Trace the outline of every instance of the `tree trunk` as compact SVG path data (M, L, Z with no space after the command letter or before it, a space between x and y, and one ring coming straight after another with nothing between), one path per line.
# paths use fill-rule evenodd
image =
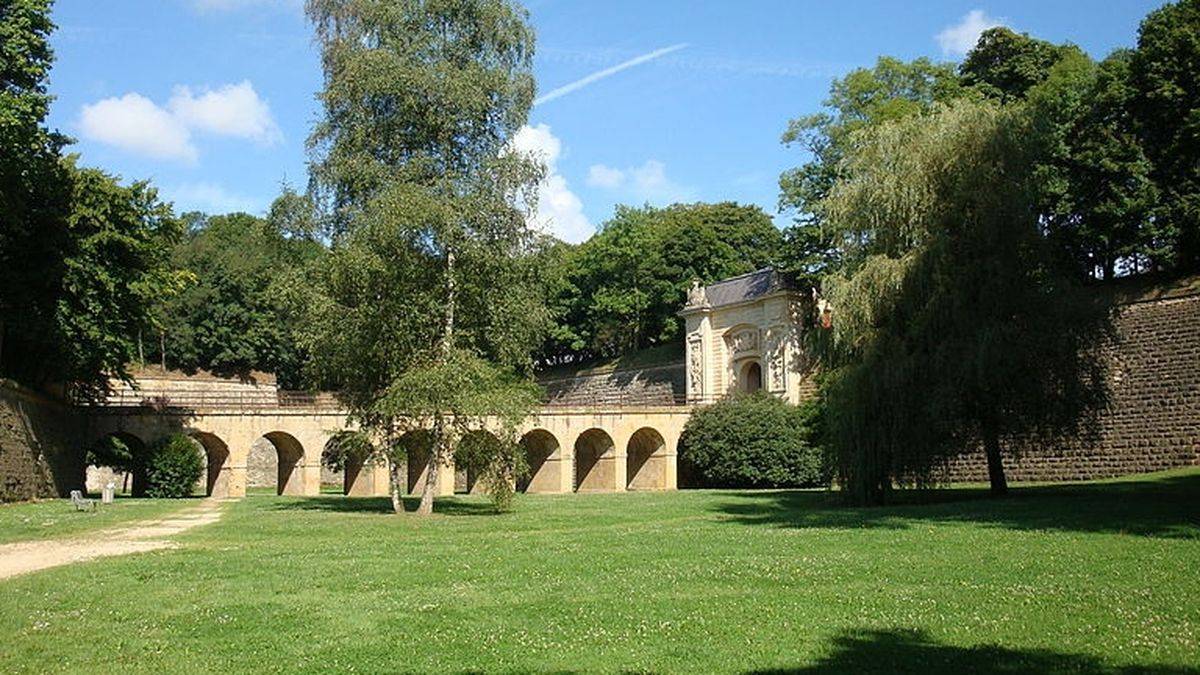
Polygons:
M448 358L453 346L453 335L455 324L456 296L455 263L456 259L453 248L447 246L446 259L445 281L446 291L446 301L443 319L443 329L441 349L443 358Z
M389 491L394 512L401 515L404 511L404 507L402 498L404 478L402 475L402 464L389 454L387 462L389 474Z
M983 438L987 460L988 469L991 492L993 496L1002 496L1007 494L1008 488L1001 456L1001 449L998 435L993 430L985 429Z
M423 488L420 502L416 513L423 515L432 514L434 498L438 489L438 472L441 462L445 440L445 431L442 418L439 414L435 420L432 431L432 443L426 465L426 478Z
M432 446L426 467L426 479L417 513L423 515L432 514L434 498L438 487L437 483L438 473L443 457L449 455L446 447L447 439L444 420L440 414L435 416L434 425L432 431ZM448 359L452 351L456 304L455 255L452 246L447 246L445 262L445 287L446 295L443 319L443 329L440 346L442 360Z

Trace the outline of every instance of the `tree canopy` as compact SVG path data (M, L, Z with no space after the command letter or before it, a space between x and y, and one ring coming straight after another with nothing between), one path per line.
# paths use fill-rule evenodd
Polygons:
M780 232L760 207L726 202L711 204L678 204L663 208L618 206L615 214L591 239L576 247L559 247L557 259L546 261L551 270L550 302L556 322L539 360L549 364L612 356L683 340L681 323L676 315L694 278L709 283L771 265L776 261L782 240Z
M1152 173L1162 199L1154 217L1162 221L1159 230L1170 243L1175 265L1184 269L1200 269L1200 0L1179 0L1150 13L1140 26L1137 48L1129 58L1129 71L1133 93L1130 103L1145 154L1153 166Z
M1073 45L1068 44L1058 45L1023 34L1018 34L1005 26L986 29L960 66L959 71L964 86L971 88L987 97L1007 102L1023 98L1031 88L1045 81L1055 66L1064 59L1083 56L1083 52Z
M183 215L190 228L170 251L172 267L189 272L197 282L155 307L156 337L151 343L150 358L164 361L167 367L191 371L202 369L225 375L246 374L253 370L276 374L282 387L302 387L304 354L296 343L298 312L290 311L280 285L298 275L304 276L326 250L319 242L289 233L292 215L280 223L279 206L289 197L281 197L266 219L242 213L214 216L195 213Z
M1098 63L1073 44L1055 44L1001 27L986 30L960 65L936 64L922 58L908 63L883 56L873 69L859 69L833 82L825 111L792 119L782 140L805 151L808 160L780 176L780 203L797 221L786 233L781 265L791 271L815 277L838 266L840 250L829 240L822 204L842 172L843 160L858 133L893 121L930 113L937 105L959 100L991 99L1002 105L1027 106L1036 122L1028 131L1036 137L1034 201L1038 217L1062 259L1069 262L1081 278L1107 279L1126 274L1196 268L1197 209L1192 207L1200 182L1199 144L1189 141L1197 107L1195 73L1200 66L1194 35L1200 34L1200 2L1184 0L1151 13L1141 27L1137 50L1116 50Z

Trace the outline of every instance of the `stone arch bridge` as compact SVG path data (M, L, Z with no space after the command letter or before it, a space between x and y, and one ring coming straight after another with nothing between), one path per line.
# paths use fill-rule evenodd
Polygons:
M680 314L687 326L685 351L658 365L622 368L620 364L605 373L575 371L560 379L542 378L549 400L519 429L532 475L518 487L528 492L559 493L582 491L669 490L677 488L676 447L693 406L710 403L736 391L764 390L793 403L800 401L811 384L797 341L804 297L786 277L766 268L704 287L694 286ZM138 378L144 386L136 390L117 382L115 394L89 411L90 442L115 434L134 444L145 444L172 432L187 432L203 446L208 459L207 491L214 496L234 497L246 494L250 452L269 443L277 459L276 490L281 494L317 495L321 488L321 456L328 443L347 428L347 416L331 395L279 391L273 385L195 378L160 377ZM344 493L357 495L387 494L387 473L378 466L348 467L344 474ZM461 472L440 471L439 495L473 489L472 477ZM410 492L420 491L426 457L410 449L406 483Z
M145 445L172 433L187 433L203 447L207 460L206 493L216 498L234 498L246 495L248 463L252 447L267 441L277 454L277 494L314 495L321 493L322 453L339 433L349 430L346 413L332 396L272 391L202 392L173 392L169 395L126 390L89 410L87 440L92 443L113 435L133 445ZM611 492L631 490L671 490L677 488L676 453L680 435L692 409L682 404L612 404L591 406L549 405L540 409L518 429L531 474L517 488L530 493ZM343 493L359 496L388 494L387 469L369 463L345 468ZM422 490L427 455L421 455L419 442L410 445L406 481L407 492L415 495ZM438 495L475 490L474 478L452 468L439 472ZM472 433L489 433L486 426Z

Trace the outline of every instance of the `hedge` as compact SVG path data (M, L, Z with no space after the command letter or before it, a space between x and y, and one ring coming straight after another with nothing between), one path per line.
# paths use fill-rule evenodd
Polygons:
M165 438L150 448L146 461L146 496L153 498L177 498L191 496L197 483L204 474L206 465L202 450L194 440L183 434L174 434Z
M679 457L682 475L691 477L698 487L752 488L828 486L830 473L820 439L821 406L816 399L795 407L769 394L758 392L734 397L695 411L687 424L680 442Z

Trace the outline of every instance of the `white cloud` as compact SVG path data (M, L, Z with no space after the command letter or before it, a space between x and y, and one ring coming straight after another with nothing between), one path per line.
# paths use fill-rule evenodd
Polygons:
M118 98L108 98L83 107L80 118L80 125L83 137L157 159L180 160L190 163L196 161L199 153L191 141L188 128L172 115L148 99L136 93L130 93Z
M283 141L282 135L265 101L260 99L248 80L195 94L188 86L177 86L165 109L139 93L129 93L119 98L113 97L83 106L79 122L83 138L156 159L173 160L194 163L200 155L193 141L193 131L249 140L261 145L272 145Z
M282 135L270 112L269 106L258 95L249 81L245 80L240 83L226 85L214 90L206 90L196 96L188 86L177 86L168 104L170 111L186 126L216 134L251 140L262 145L271 145L282 141Z
M591 165L588 172L587 183L589 186L607 189L614 189L620 186L625 181L625 172L619 169L612 168L602 164Z
M533 225L567 242L578 243L588 239L594 232L594 228L584 214L582 202L571 189L565 177L558 173L557 163L562 151L562 143L545 123L534 126L523 126L512 139L511 146L516 151L532 156L546 165L546 175L539 187L536 213L532 215Z
M175 212L180 213L191 211L201 211L212 214L219 214L235 212L244 212L254 214L262 213L266 208L261 200L232 193L217 184L205 182L183 184L163 189L164 197L175 204Z
M963 56L975 46L982 32L988 29L1005 25L1005 20L989 17L983 10L975 9L970 11L956 24L947 27L937 34L935 38L945 55Z
M624 197L637 202L647 202L660 205L690 200L694 198L693 190L674 181L667 176L665 164L659 160L649 159L641 165L624 169L613 168L602 164L592 165L589 169L587 185L598 188L619 191Z

